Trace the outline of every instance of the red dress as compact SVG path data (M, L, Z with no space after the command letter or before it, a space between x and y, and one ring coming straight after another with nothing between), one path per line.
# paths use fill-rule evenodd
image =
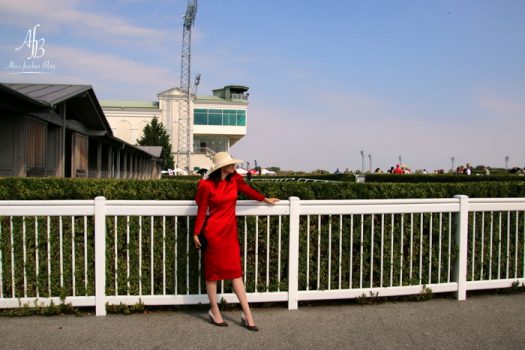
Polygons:
M229 180L222 180L217 183L208 179L199 182L195 200L198 206L198 210L193 234L204 234L208 242L207 248L203 251L204 259L204 267L205 279L209 281L220 280L231 280L242 276L241 256L238 235L236 214L235 209L239 191L255 200L262 201L266 197L247 185L239 174L234 173ZM209 207L209 217L205 217Z

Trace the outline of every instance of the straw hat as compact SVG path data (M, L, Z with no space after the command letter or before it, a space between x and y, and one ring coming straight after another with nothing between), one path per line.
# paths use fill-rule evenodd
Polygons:
M231 155L226 152L219 152L214 155L213 160L213 164L205 176L206 179L212 172L213 172L225 166L232 164L238 164L243 162L243 160L235 159L232 158Z

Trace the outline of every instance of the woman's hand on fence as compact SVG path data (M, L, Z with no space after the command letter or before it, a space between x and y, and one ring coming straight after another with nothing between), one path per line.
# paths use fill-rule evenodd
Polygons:
M269 204L273 205L279 201L279 199L277 198L265 198L263 201L268 204Z
M200 249L201 245L198 235L193 235L194 244L196 249Z

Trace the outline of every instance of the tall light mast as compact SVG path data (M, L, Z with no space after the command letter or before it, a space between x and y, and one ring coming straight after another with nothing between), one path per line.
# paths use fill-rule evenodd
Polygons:
M197 0L189 0L186 13L184 17L182 48L181 73L179 109L177 155L176 160L178 168L190 171L190 158L192 147L191 118L190 95L191 55L191 32L194 22L197 10Z

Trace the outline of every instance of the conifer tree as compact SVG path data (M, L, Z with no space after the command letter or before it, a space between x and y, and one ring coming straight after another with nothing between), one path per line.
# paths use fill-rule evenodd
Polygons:
M172 147L170 142L170 138L165 127L164 127L163 123L158 121L156 116L152 121L145 126L143 130L143 136L137 141L138 145L145 146L162 146L162 150L161 157L163 159L162 164L162 169L166 169L170 168L173 169L174 163L174 159L172 153Z

